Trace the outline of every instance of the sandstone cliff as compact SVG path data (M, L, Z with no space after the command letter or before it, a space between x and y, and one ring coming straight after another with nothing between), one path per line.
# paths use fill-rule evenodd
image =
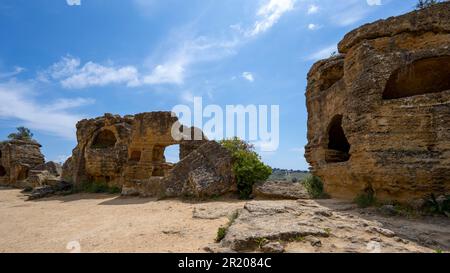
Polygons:
M308 121L308 142L305 155L312 168L312 172L323 179L328 193L335 197L352 198L363 192L374 193L378 199L405 201L421 198L431 193L440 194L450 193L450 2L445 2L429 8L365 25L347 34L339 45L340 55L315 63L308 75L307 97Z

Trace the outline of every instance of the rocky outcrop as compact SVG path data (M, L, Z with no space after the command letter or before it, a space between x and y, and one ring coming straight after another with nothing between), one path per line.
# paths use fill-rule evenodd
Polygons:
M0 142L0 185L6 186L21 187L21 182L28 178L31 170L44 163L44 157L40 150L41 145L35 141L15 140Z
M265 182L258 183L254 185L252 194L255 198L262 199L294 199L292 200L301 199L309 199L310 197L308 193L302 183L296 183L285 181L267 181Z
M102 117L80 121L77 125L77 135L78 145L73 151L72 157L67 160L63 166L62 177L67 180L72 181L77 185L84 183L106 183L112 186L122 187L122 195L134 195L164 197L181 196L185 195L199 197L219 195L228 192L234 183L234 179L231 169L231 158L228 152L217 143L207 139L199 129L182 126L172 112L152 112L123 117L116 115L106 114ZM179 152L180 162L176 164L167 162L164 153L165 149L172 145L179 145Z
M437 195L448 193L450 189L450 8L449 1L425 9L362 26L346 35L339 45L340 55L315 63L308 75L307 99L308 117L308 142L305 155L312 168L312 172L324 181L326 190L331 196L352 199L362 192L374 193L379 200L411 201L433 193Z
M337 252L381 252L385 253L402 252L431 252L435 249L449 249L449 232L447 227L449 222L447 218L425 219L416 219L414 226L404 218L388 217L380 216L374 211L366 209L359 209L349 202L329 199L318 201L314 200L252 201L245 204L244 208L240 210L237 217L228 228L225 236L220 243L208 245L205 250L209 252L267 252L271 253L288 252L294 253L301 252L320 252L324 253Z

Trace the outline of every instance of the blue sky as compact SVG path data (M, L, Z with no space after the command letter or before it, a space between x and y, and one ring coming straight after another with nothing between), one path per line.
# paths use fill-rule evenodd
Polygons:
M161 110L169 111L177 104L192 105L193 96L202 96L204 104L216 104L224 107L229 104L280 105L280 146L276 152L261 153L263 160L274 167L304 169L309 168L303 157L303 148L306 143L306 112L305 101L306 73L316 60L330 56L345 33L364 23L411 11L416 1L394 0L131 0L1 0L0 8L0 139L4 139L18 126L28 126L34 133L36 138L42 145L47 160L64 161L76 145L75 124L79 119L100 116L104 113L129 114Z

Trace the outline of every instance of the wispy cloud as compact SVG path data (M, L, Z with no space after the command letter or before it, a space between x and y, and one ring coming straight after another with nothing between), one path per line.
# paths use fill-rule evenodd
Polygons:
M255 79L254 78L253 74L250 72L243 72L242 74L242 78L243 78L248 81L250 82L254 82Z
M24 126L69 139L75 139L75 124L83 117L78 115L70 113L71 109L91 104L95 101L91 99L78 98L74 99L60 99L48 104L41 103L34 99L36 94L33 85L9 81L10 82L0 83L0 101L5 102L0 104L0 118L7 119L15 119L20 121Z
M294 7L295 0L270 0L265 4L260 7L257 13L260 19L254 24L253 28L248 35L255 36L266 31L271 28L275 24L276 24L283 14L293 9Z
M127 66L119 67L102 65L92 62L88 62L82 66L81 65L80 59L69 56L66 56L46 70L40 73L38 77L40 80L47 81L50 79L59 80L62 86L66 88L77 88L79 89L94 86L105 86L111 84L125 84L128 86L135 86L139 85L139 76L137 68L133 66Z
M25 68L19 66L15 66L13 71L7 72L0 72L0 79L9 78L14 77L25 71Z
M66 0L67 5L72 6L80 6L81 4L81 0Z

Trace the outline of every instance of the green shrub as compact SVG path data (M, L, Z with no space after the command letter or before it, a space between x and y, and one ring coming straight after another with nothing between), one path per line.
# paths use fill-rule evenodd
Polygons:
M219 227L219 228L217 232L216 242L220 242L226 235L230 226L232 225L239 215L239 213L240 212L236 211L230 216L229 215L229 220L227 224L225 226Z
M237 182L237 186L239 194L242 199L249 199L252 193L253 185L257 182L267 180L272 173L272 169L261 161L260 156L254 151L254 147L248 143L235 137L236 138L221 141L220 144L225 148L231 152L233 159L233 169Z
M426 200L424 206L425 211L433 214L437 214L450 215L450 195L446 195L442 200L437 200L436 196L432 193Z
M304 185L310 197L315 199L322 198L326 197L326 194L324 192L324 188L323 183L319 177L311 175L308 175L303 182Z
M30 129L29 129L25 127L17 127L17 133L12 133L8 135L8 138L12 140L32 140L33 136L33 133L31 133Z
M362 193L355 198L354 201L360 208L366 208L372 206L376 204L376 199L372 191L370 191Z

